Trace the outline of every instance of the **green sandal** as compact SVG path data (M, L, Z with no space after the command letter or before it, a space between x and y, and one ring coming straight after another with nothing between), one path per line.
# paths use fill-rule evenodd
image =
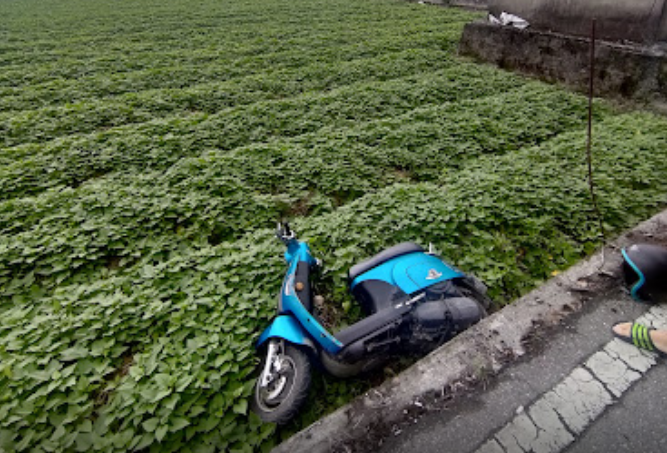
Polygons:
M612 328L618 325L626 322L620 322L611 327L613 335L618 338L637 347L656 353L661 357L667 358L667 353L660 350L656 347L651 338L650 333L655 328L648 328L641 324L633 323L631 327L631 335L630 337L618 334Z

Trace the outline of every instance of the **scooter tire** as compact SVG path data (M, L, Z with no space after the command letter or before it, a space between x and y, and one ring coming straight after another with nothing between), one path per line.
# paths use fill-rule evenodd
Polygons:
M311 380L311 365L307 354L296 346L286 343L283 351L280 355L289 368L280 376L285 378L284 387L274 398L267 398L266 390L260 388L259 378L255 385L250 405L251 410L257 414L262 421L282 425L292 420L298 413L308 396ZM267 357L263 357L262 366Z

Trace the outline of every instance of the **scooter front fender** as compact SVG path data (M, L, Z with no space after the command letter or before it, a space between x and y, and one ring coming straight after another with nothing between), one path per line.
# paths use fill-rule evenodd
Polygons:
M308 335L304 328L292 316L286 315L281 315L276 317L269 327L261 334L255 347L259 348L268 340L272 338L279 338L294 344L309 347L313 352L317 351L314 343Z

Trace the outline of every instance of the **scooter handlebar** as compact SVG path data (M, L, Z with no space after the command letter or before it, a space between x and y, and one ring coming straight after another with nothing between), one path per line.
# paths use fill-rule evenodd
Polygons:
M288 222L281 224L280 221L277 225L276 233L276 237L280 240L286 244L291 240L296 238L294 231L290 229Z

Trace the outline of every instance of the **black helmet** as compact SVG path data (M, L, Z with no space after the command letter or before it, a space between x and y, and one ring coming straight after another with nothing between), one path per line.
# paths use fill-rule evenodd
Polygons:
M621 250L624 259L623 266L623 270L625 282L630 288L631 294L636 300L655 301L659 295L667 293L667 249L659 246L647 244L635 244L626 249Z

